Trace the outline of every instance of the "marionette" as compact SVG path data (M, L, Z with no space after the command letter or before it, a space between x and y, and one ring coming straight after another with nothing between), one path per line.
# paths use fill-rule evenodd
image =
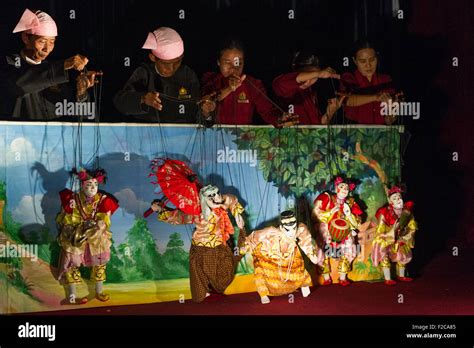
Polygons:
M243 231L244 221L241 214L245 211L235 196L228 194L221 194L218 188L212 185L207 185L199 191L201 213L197 215L186 214L179 209L170 209L155 201L151 204L151 209L158 213L158 220L173 224L195 224L189 255L190 265L190 282L192 301L201 302L213 292L223 293L233 280L238 261L234 256L234 252L227 242L234 233L234 228L228 215L228 210L233 215L240 230L239 236L242 244L244 235Z
M119 207L117 200L111 195L98 189L99 184L104 184L106 180L106 172L102 169L97 169L92 171L84 169L77 170L73 169L73 174L80 180L81 188L79 192L74 192L68 189L64 189L59 193L61 202L61 211L58 215L56 221L59 229L58 242L61 248L59 263L59 280L63 280L68 286L69 294L67 303L84 304L88 302L88 297L76 298L76 284L81 282L80 266L91 267L91 280L95 281L95 297L102 302L109 301L109 295L103 292L103 283L106 279L106 265L110 258L111 236L110 228L111 222L110 217Z
M330 274L330 258L339 259L338 266L339 280L339 284L346 286L351 285L346 275L351 269L351 265L357 253L355 241L354 237L357 236L357 231L361 223L361 216L363 212L352 196L348 197L349 193L355 189L355 184L347 181L340 177L336 177L334 184L336 193L325 192L319 195L314 202L313 215L319 223L319 228L320 234L324 248L325 257L322 272L324 279L323 285L329 285L333 283Z
M402 196L403 191L399 186L394 186L387 191L388 200L388 204L378 209L376 213L378 224L376 236L373 241L373 245L371 257L372 263L376 266L380 265L382 268L386 285L393 285L397 282L391 279L391 262L396 263L397 271L397 279L402 282L411 282L412 278L406 276L406 266L412 259L412 250L415 242L414 238L417 228L417 224L414 218L413 209L414 203L410 201L404 203Z
M191 295L194 302L202 302L212 292L223 293L233 280L238 262L242 257L237 250L236 256L233 250L233 240L234 228L227 212L232 214L239 229L238 247L242 246L245 238L244 221L242 214L244 210L236 196L229 194L221 194L219 188L213 185L201 186L196 175L184 162L170 159L157 159L152 162L152 175L156 175L159 184L165 197L163 200L156 200L151 203L151 208L143 215L147 216L152 212L157 212L158 220L172 224L195 224L195 229L192 236L191 246L189 254L190 266L189 265ZM171 208L166 205L169 200L176 208Z
M285 211L280 214L280 224L277 228L272 226L252 232L245 240L245 246L240 249L241 253L251 252L253 257L255 282L262 305L270 302L269 296L278 296L288 294L300 289L304 298L310 294L311 277L304 265L304 260L300 249L306 254L313 263L322 265L324 258L323 252L313 242L309 231L306 225L302 223L298 223L293 211Z

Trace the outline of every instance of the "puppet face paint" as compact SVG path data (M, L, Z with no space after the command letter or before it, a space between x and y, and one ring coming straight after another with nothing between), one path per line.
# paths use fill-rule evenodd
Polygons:
M241 76L243 71L244 65L244 56L243 52L239 50L234 48L235 49L227 49L223 51L218 63L221 73L224 77L228 77L232 75Z
M50 53L54 50L55 45L56 37L42 36L23 34L23 41L25 45L25 54L30 58L36 61L36 62L40 62L46 59Z
M354 60L355 65L356 65L359 72L370 80L375 73L377 68L377 64L378 60L375 50L371 48L364 48L357 51L356 56Z
M389 202L393 207L395 209L402 209L404 203L402 197L400 193L393 193L389 198Z
M216 191L210 192L205 194L207 205L212 209L220 207L221 204L223 204L223 200L219 190L214 190Z
M98 190L98 183L97 179L91 179L84 181L82 185L82 189L84 193L88 198L92 198L93 197L97 194Z
M293 239L295 238L297 229L297 222L296 217L292 217L290 218L282 219L281 221L280 228L282 231L288 238Z
M178 57L170 60L166 60L160 59L156 57L152 54L150 53L149 57L155 64L156 71L157 71L159 75L166 78L167 77L172 77L176 72L182 64L183 56Z
M342 183L337 186L336 191L337 198L340 200L344 200L348 195L349 191L349 188L348 184L344 183Z

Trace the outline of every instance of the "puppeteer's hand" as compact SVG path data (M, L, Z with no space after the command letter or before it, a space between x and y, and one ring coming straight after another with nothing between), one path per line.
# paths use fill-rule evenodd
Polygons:
M245 73L243 76L233 75L229 76L228 80L229 82L229 87L230 87L232 91L234 91L241 86L246 77Z
M73 69L78 71L82 71L88 63L88 58L84 56L78 54L66 59L64 62L64 69L67 70Z
M91 71L87 71L87 73L82 72L76 79L77 83L76 85L86 89L90 88L100 81L96 80L96 76L102 76L104 72L100 71L95 71L89 70Z
M376 99L377 101L382 102L388 103L392 98L390 94L386 92L381 92L376 95Z
M331 78L340 79L340 75L336 73L336 71L330 67L328 67L319 72L319 78Z
M336 98L332 98L328 100L328 104L327 106L326 113L331 116L342 106L347 98L347 96L345 95L343 95Z
M96 80L96 76L101 76L104 74L100 71L89 71L86 73L82 72L76 79L76 85L77 95L84 95L86 92L86 90L92 87L97 83L98 83L98 80Z
M161 103L161 99L159 97L159 93L157 92L149 92L147 93L141 97L141 101L142 105L143 103L160 111L161 111L163 107Z
M214 96L208 95L202 98L200 102L201 106L201 109L204 115L204 116L209 117L211 113L215 111L216 107L216 104Z

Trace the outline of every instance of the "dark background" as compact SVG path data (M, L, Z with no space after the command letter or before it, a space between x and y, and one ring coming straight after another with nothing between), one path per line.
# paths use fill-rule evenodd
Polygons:
M406 22L392 18L392 1L313 1L279 1L271 0L255 1L217 0L183 1L107 0L29 1L7 0L8 11L2 11L0 19L4 27L1 34L8 52L18 52L22 47L20 34L10 34L26 7L32 10L40 9L50 14L56 21L59 35L55 49L48 59L53 60L68 57L77 53L85 55L91 60L87 68L104 70L105 75L103 81L102 120L113 121L121 116L113 107L112 97L123 85L136 67L143 61L148 61L149 50L141 49L148 33L160 26L170 26L179 32L185 43L185 62L201 77L204 72L216 70L217 51L222 40L228 37L238 37L246 47L245 72L263 80L271 94L271 81L279 74L289 71L293 53L302 48L312 49L321 56L323 65L330 65L339 72L349 68L342 65L343 57L351 57L353 41L368 36L375 41L382 54L381 69L392 73L397 83L399 74L399 33ZM130 67L123 66L125 57L130 57ZM290 9L295 9L294 19L288 19ZM76 19L70 19L70 10L75 10ZM180 10L184 10L185 19L179 19Z
M86 55L90 59L89 68L104 70L101 120L120 121L125 119L113 108L112 97L141 62L147 59L148 51L141 49L148 32L160 26L170 26L179 32L185 43L185 62L200 76L207 71L216 69L216 53L220 40L230 35L238 36L246 45L245 72L263 80L269 91L273 77L288 70L293 52L300 48L312 48L322 56L324 65L330 65L339 72L355 68L342 66L343 57L351 57L352 44L356 40L367 36L377 43L381 57L379 70L391 74L396 84L402 88L408 100L421 103L421 118L417 120L403 119L411 138L404 157L403 178L408 187L407 198L415 201L415 215L420 225L412 270L415 274L440 251L450 251L454 245L463 250L474 247L473 207L474 185L472 181L474 150L472 139L473 125L472 117L474 48L472 43L474 8L470 0L437 0L397 1L349 0L345 1L325 0L282 0L238 1L234 0L180 1L121 0L19 1L3 0L0 15L2 52L7 53L17 52L21 47L20 37L11 33L25 8L43 10L51 15L58 25L59 35L55 51L50 55L49 60L63 59L77 53ZM403 11L403 20L392 16L396 3ZM131 57L131 67L124 67L124 57ZM288 19L289 9L295 9L295 20ZM459 57L459 67L452 66L452 57ZM185 20L178 19L180 9L185 10ZM75 10L76 19L69 19L69 10ZM453 162L453 152L458 152L459 160Z

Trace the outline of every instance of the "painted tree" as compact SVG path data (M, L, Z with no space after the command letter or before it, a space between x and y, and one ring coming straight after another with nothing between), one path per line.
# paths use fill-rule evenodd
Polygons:
M157 249L155 241L149 229L148 228L146 220L142 218L137 218L132 228L127 233L127 240L134 263L138 270L142 275L144 279L163 279L163 271L164 267L162 258Z
M6 183L2 181L0 181L0 200L1 200L5 201L6 197Z
M286 197L294 195L298 197L305 193L319 192L328 188L327 184L336 175L343 174L350 178L360 178L375 174L381 182L396 181L399 175L399 137L397 128L348 128L323 128L313 129L305 128L271 129L267 128L257 129L237 129L232 132L237 136L235 141L240 149L257 149L260 169L265 179L278 187L280 193Z
M133 258L130 247L127 243L122 243L117 247L113 246L111 250L111 259L109 262L113 267L117 268L120 273L120 276L116 276L115 281L113 277L111 281L122 282L131 282L143 280L144 278L141 272L137 268L136 264ZM114 255L117 257L115 259Z
M184 243L181 239L181 235L176 232L170 235L169 240L167 244L167 248L162 257L162 259L164 266L164 278L170 279L181 278L185 278L189 277L189 255L184 249Z
M115 246L114 240L112 238L111 252L111 256L109 261L107 264L107 278L108 282L115 283L123 282L124 278L121 273L124 265L124 262L120 259L119 255Z
M360 199L364 202L367 207L367 216L374 217L377 210L381 205L386 202L386 196L384 187L381 181L371 178L363 179L361 184L362 188L360 196Z

